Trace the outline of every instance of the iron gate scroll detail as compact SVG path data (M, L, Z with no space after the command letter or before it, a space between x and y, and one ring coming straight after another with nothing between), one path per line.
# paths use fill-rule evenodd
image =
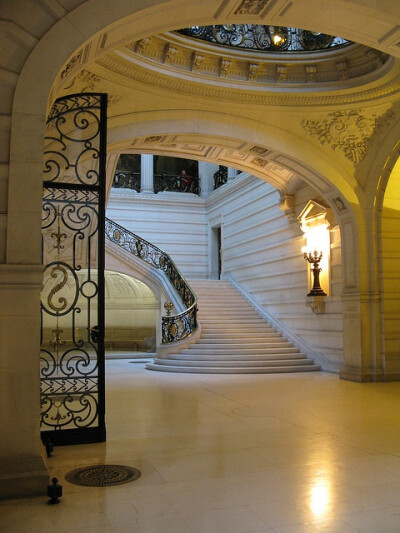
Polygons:
M106 436L105 426L104 381L105 362L104 351L104 251L106 120L107 94L85 93L63 97L55 102L47 119L44 156L44 176L42 210L42 256L44 276L41 298L41 361L40 370L41 392L41 428L43 441L49 440L54 444L72 444L104 441Z

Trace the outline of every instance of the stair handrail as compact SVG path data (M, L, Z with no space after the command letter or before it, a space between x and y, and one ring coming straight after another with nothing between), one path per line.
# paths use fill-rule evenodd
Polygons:
M186 308L184 311L176 315L166 316L162 316L162 343L170 343L180 341L186 338L194 332L197 328L197 297L183 276L174 262L168 254L156 246L106 217L105 220L105 234L106 238L140 259L163 272L176 290Z

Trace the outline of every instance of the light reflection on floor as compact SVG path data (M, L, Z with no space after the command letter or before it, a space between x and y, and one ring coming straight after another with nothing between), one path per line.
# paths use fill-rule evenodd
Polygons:
M107 443L57 448L50 462L51 476L57 476L65 489L59 506L46 506L47 497L4 502L0 503L0 531L6 533L35 533L55 530L61 533L188 533L339 532L399 533L400 526L400 383L357 384L340 380L336 375L321 373L273 375L207 375L160 373L145 370L143 363L126 360L107 361ZM67 483L63 475L72 468L104 462L130 465L142 471L142 477L133 483L104 489L81 487Z

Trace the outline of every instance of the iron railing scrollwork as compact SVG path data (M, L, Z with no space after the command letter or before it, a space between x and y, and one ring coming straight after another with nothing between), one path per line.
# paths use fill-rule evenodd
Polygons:
M198 195L200 194L200 183L199 177L186 175L176 176L177 175L158 174L154 174L154 193L165 192L185 192L192 193Z
M214 178L214 190L215 190L223 185L227 183L228 177L228 171L227 167L223 166L220 166L218 171L215 172L213 176Z
M117 171L114 176L114 178L112 186L115 188L122 188L134 190L139 193L141 185L141 178L140 173L136 172L124 171Z
M162 343L167 343L176 342L185 339L195 331L197 327L197 300L195 295L190 287L169 255L151 243L143 239L110 219L105 218L105 232L106 238L120 247L154 267L163 272L176 290L186 308L183 312L176 315L162 317Z
M194 26L179 30L178 33L194 38L221 45L251 50L266 51L295 52L306 52L318 50L322 50L348 44L348 41L340 37L335 37L318 32L314 32L291 27L280 27L267 25L245 24L226 24L224 25L202 26Z
M41 427L43 440L51 440L53 444L66 444L105 441L104 374L104 216L105 202L106 116L107 94L86 93L64 97L56 101L50 112L46 125L42 211L42 257L44 277L41 295L41 353L40 372L41 394Z

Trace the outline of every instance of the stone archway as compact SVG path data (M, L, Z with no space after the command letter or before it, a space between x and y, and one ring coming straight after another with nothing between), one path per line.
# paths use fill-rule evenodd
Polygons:
M370 8L367 0L337 2L333 0L325 1L323 11L318 0L309 1L305 9L304 1L295 0L288 5L284 1L272 2L266 0L246 2L216 0L207 2L174 2L121 0L107 1L90 0L79 3L71 13L62 7L48 4L44 10L35 2L27 3L7 2L3 11L6 33L10 35L8 61L2 72L3 85L1 91L10 113L1 121L5 146L10 146L9 163L8 184L7 218L2 213L2 280L0 300L3 320L2 347L4 362L2 369L2 401L4 408L3 427L9 429L3 436L1 462L2 481L0 494L17 495L42 493L47 482L47 475L41 456L38 422L39 416L39 385L30 379L37 373L39 337L38 307L42 276L40 261L40 208L41 196L43 133L47 105L53 98L51 94L53 86L63 83L88 61L129 38L138 38L152 33L193 24L193 11L196 7L196 23L235 22L246 17L272 24L293 25L334 34L338 34L399 56L400 52L397 44L400 39L397 23L399 15L396 0L386 3L386 10ZM355 374L361 365L356 355L354 362ZM354 223L350 233L357 235ZM23 343L20 334L21 330L25 333ZM6 176L8 170L5 163L3 170ZM15 429L15 420L19 420L19 427ZM29 238L25 238L28 227L30 232Z

